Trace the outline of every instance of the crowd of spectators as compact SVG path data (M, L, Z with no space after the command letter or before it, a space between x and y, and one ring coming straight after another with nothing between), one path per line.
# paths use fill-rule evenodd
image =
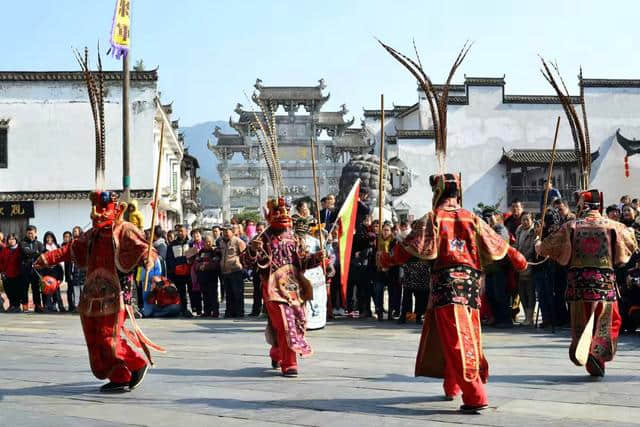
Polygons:
M241 318L245 316L245 285L252 297L250 317L263 316L261 283L257 273L243 267L240 256L250 241L265 230L266 223L246 220L213 227L209 230L191 229L179 224L173 230L164 230L159 226L145 232L160 257L149 275L142 266L125 280L132 284L131 300L142 317L172 317ZM308 201L302 200L295 205L295 218L301 218L313 226L295 234L304 238L305 232L317 236L322 233L329 265L327 269L328 318L375 318L379 321L391 320L401 324L409 322L422 323L429 296L429 263L416 258L401 266L385 270L378 267L376 256L377 251L392 251L410 232L413 224L408 221L386 221L380 226L377 219L372 218L367 204L368 194L363 190L360 195L347 284L346 301L342 298L336 222L338 212L333 194L323 198L318 220L314 218ZM525 211L520 200L513 200L507 213L492 207L485 207L478 213L498 234L523 253L530 264L525 272L517 273L508 262L498 261L486 267L483 283L481 316L484 324L508 329L517 324L547 328L567 326L569 321L565 292L567 285L567 269L552 261L538 259L534 249L536 239L545 238L575 216L567 202L556 189L551 189L546 210L542 202L540 212ZM85 278L84 272L71 262L36 271L32 265L40 254L60 247L56 235L45 232L40 242L36 226L28 226L23 237L0 234L0 272L9 304L8 311L13 313L30 311L32 302L35 313L76 311ZM624 317L623 329L633 330L637 327L629 313L636 307L640 316L640 287L637 256L616 271ZM640 240L640 212L637 199L624 196L619 203L606 208L605 215L634 229ZM60 291L46 296L40 293L40 278L46 275L66 283L65 299ZM83 232L79 226L63 234L62 246L68 244ZM129 215L142 226L135 205Z

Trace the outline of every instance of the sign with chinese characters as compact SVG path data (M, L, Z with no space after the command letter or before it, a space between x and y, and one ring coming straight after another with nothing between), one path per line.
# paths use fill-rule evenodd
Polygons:
M131 0L116 0L116 4L112 26L110 42L113 55L118 59L123 55L126 55L130 47L130 25L131 21L130 16Z
M0 202L0 219L28 218L34 218L34 205L32 201L17 201L15 202Z

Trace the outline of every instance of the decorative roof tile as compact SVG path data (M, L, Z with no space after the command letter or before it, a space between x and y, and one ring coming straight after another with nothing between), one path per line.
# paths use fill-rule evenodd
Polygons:
M397 139L431 139L435 138L435 133L433 129L428 129L424 130L397 130L395 135Z
M465 86L505 86L505 80L504 75L501 77L467 77L465 74Z
M559 98L555 95L504 95L503 99L503 103L520 104L560 104ZM572 104L579 104L581 99L577 96L571 96L570 99Z
M0 201L33 201L56 200L89 200L90 190L84 191L54 191L32 192L0 192ZM131 190L131 197L135 199L151 199L153 195L153 189L146 189L144 190Z
M583 79L581 84L585 87L623 87L640 88L640 79Z
M257 79L254 86L259 92L259 98L263 100L277 100L281 101L286 100L297 101L320 100L325 100L329 97L323 94L322 91L326 86L323 79L319 79L319 85L315 86L262 86L262 80Z
M84 81L83 73L80 71L0 71L0 81L9 81L13 82L30 81ZM158 81L157 69L148 71L130 71L130 81ZM122 81L122 71L104 71L104 77L105 81Z
M528 165L546 165L550 164L552 149L513 149L508 151L503 150L502 163L506 163ZM575 151L572 149L558 149L553 163L560 164L566 164L577 163L577 157ZM596 152L592 153L592 161L598 157L599 153L597 150Z

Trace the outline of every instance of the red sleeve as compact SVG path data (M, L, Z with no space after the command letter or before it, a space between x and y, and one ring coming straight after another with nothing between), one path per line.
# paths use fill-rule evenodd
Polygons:
M47 252L43 254L47 264L52 265L57 264L61 262L71 262L71 245L67 245L55 250Z
M507 252L507 256L510 261L515 269L520 272L525 270L527 267L527 260L519 251L510 246Z
M379 262L379 266L384 269L387 269L393 266L405 264L412 256L402 245L395 245L392 253L390 254L383 251L380 255Z
M8 257L6 253L7 251L3 248L0 247L0 273L5 271L6 269L5 264L7 261Z

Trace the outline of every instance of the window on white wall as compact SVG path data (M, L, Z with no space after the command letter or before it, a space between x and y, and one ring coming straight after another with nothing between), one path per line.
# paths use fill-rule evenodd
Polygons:
M8 168L8 128L5 126L0 126L0 168Z

